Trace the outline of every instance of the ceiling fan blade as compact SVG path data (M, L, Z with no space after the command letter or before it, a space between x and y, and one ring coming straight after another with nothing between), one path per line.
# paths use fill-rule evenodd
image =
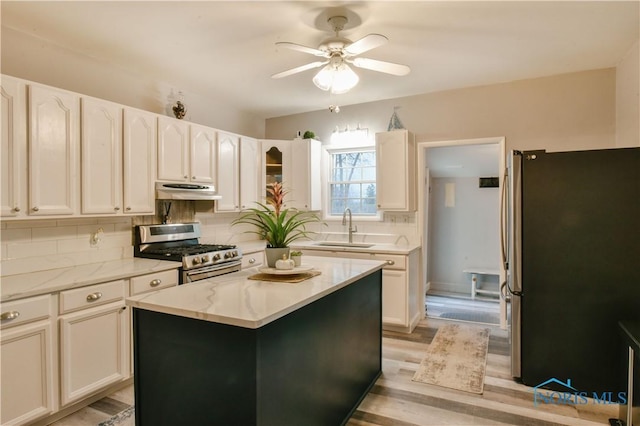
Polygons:
M317 49L290 42L275 42L276 46L280 47L284 47L289 49L298 51L311 54L317 56L328 57L327 52Z
M318 61L297 67L272 75L271 77L275 79L284 77L292 75L301 72L328 64L329 61Z
M354 56L365 52L385 44L388 42L388 38L382 35L378 34L369 34L352 43L345 48L345 52L349 55Z
M406 75L410 73L410 67L404 65L388 62L371 59L363 58L354 58L353 60L347 61L352 63L356 67L385 73L400 76Z

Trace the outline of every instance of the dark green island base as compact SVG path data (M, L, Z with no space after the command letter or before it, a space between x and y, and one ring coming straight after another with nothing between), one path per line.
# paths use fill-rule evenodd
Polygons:
M382 273L379 269L348 285L259 328L251 329L134 308L135 392L136 425L219 425L302 426L321 425L334 426L346 423L381 373L381 293Z

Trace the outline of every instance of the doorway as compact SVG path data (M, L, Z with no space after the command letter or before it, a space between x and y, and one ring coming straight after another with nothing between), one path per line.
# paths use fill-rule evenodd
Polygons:
M502 259L500 239L501 220L500 215L500 202L505 163L505 139L501 137L489 138L418 143L419 211L418 217L423 249L421 286L426 308L430 302L435 313L441 308L450 311L438 313L454 316L450 319L465 319L459 317L476 318L481 322L492 312L498 312L498 320L502 329L507 327L506 302L497 292L505 277ZM472 285L488 291L481 296L494 300L472 299ZM470 269L490 270L493 274L475 277L477 282L473 284Z

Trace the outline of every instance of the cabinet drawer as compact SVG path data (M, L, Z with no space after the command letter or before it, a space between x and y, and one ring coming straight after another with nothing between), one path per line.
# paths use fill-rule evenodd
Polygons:
M36 297L13 301L2 303L0 307L0 313L2 317L0 324L2 329L38 320L49 318L51 315L51 295L44 295Z
M84 287L72 290L64 291L60 293L60 314L117 301L124 299L125 293L124 280L120 280L111 282Z
M173 286L177 285L178 281L178 275L177 270L171 270L167 271L130 278L130 291L131 295L141 294L145 292Z
M357 259L367 259L387 262L383 268L383 269L404 270L406 269L407 260L407 256L403 255L399 255L379 253L370 253L346 251L311 250L303 250L303 253L311 256L332 257L350 258Z
M256 252L248 254L243 254L242 263L242 269L253 267L260 266L264 264L264 252Z

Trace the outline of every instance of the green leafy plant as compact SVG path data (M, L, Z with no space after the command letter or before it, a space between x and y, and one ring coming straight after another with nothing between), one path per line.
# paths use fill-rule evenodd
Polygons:
M307 132L306 130L303 136L303 139L314 139L315 137L315 133L311 131L307 130Z
M294 241L299 239L308 238L312 232L306 229L307 224L321 221L317 215L292 208L284 208L284 197L289 192L284 190L280 182L267 185L267 193L266 204L257 202L258 207L248 209L247 212L232 222L232 225L244 224L253 225L256 229L245 232L255 233L268 242L268 247L277 248L286 248Z

